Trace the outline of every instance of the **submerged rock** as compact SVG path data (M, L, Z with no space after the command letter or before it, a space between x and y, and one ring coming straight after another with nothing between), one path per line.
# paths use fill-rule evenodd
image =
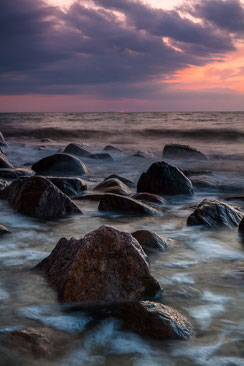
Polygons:
M0 225L0 235L10 233L12 232L7 228L4 226Z
M156 280L151 274L147 257L138 242L128 233L122 232L110 226L103 226L88 234L83 238L78 240L73 238L69 240L62 238L48 257L38 264L36 269L45 271L50 284L56 288L60 301L67 303L73 303L78 302L84 304L98 305L138 301L144 298L154 298L160 291L160 286Z
M9 169L5 168L7 169L0 169L0 178L12 180L15 179L17 179L24 176L31 176L35 173L32 170L23 168L12 168L14 169L8 168Z
M32 168L37 174L47 176L81 176L89 172L84 163L78 158L68 154L61 153L57 153L46 157L33 164Z
M2 133L0 131L0 146L6 146L7 144L4 137Z
M139 151L141 150L137 151L134 155L133 153L132 157L147 158L153 158L155 157L153 153L150 151Z
M8 200L10 206L17 210L19 212L27 216L46 219L54 219L75 214L82 214L81 210L72 202L70 198L58 189L53 183L42 177L23 177L12 182L2 193L3 198Z
M75 177L44 177L50 181L58 188L64 193L68 196L73 197L77 195L86 190L87 190L87 185L85 181L83 179Z
M97 185L93 190L96 191L96 190L99 191L106 193L113 193L121 195L129 195L132 193L130 189L124 183L119 180L115 178L111 178L111 179L106 180Z
M0 168L13 168L13 166L9 161L6 155L5 155L1 149L0 150Z
M134 188L135 184L130 180L121 176L120 176L116 174L113 174L104 179L105 182L106 180L114 178L119 180L126 185L131 188Z
M162 162L153 163L147 171L147 172L142 173L137 185L137 192L145 192L159 194L167 195L188 194L193 194L193 189L191 181L183 174L181 170L174 166L162 161Z
M131 234L139 243L142 247L146 254L149 255L154 254L159 251L164 251L172 247L173 241L165 238L160 235L157 234L147 230L139 230Z
M143 192L142 193L138 193L133 196L134 199L139 200L145 202L150 202L158 204L165 204L168 202L165 199L157 195L151 193Z
M139 201L135 200L135 199L119 195L107 193L102 196L98 209L101 211L109 211L122 212L131 214L154 215L160 214L160 211L156 208Z
M185 159L204 160L208 160L207 156L193 147L189 146L190 145L176 144L168 144L164 147L162 155L164 158L175 159Z
M203 225L209 228L214 228L220 226L231 227L238 226L244 214L241 211L234 207L222 202L215 199L205 199L200 203L192 214L188 217L187 222L187 226Z
M186 340L187 339L194 335L193 327L187 318L171 307L159 303L148 301L140 301L142 302L124 304L117 307L114 312L114 316L124 320L125 326L129 329L134 331L144 336L165 340L176 339Z
M93 153L95 154L91 154L89 157L89 158L94 159L104 160L108 160L112 161L113 159L111 155L107 153Z
M120 148L116 147L112 145L108 145L104 147L104 151L108 151L116 153L125 153L124 150L123 150Z
M68 144L64 150L64 154L65 153L73 155L80 157L90 157L91 153L87 150L85 149L80 145L76 143L70 143L69 146Z
M204 176L198 176L196 177L192 176L191 179L193 186L196 190L203 191L221 192L225 193L230 192L238 192L242 193L244 190L244 186L243 182L237 183L239 182L233 182L227 179L216 179L216 178L203 175Z

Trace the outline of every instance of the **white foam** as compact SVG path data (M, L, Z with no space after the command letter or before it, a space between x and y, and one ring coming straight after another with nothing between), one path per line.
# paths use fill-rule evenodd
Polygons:
M212 318L213 317L223 313L225 310L224 306L221 304L212 304L208 305L202 305L194 307L188 308L186 308L186 309L190 315L190 316L194 318L200 326L202 330L206 330L209 326L211 324Z
M195 282L193 278L193 277L186 273L175 273L171 278L171 279L173 283L186 284L194 284Z
M231 297L226 296L222 295L218 295L206 290L206 291L203 292L202 299L204 301L212 303L225 303L230 301L231 299Z

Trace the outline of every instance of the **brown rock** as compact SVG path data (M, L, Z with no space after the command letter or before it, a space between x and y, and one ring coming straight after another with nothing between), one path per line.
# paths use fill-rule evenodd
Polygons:
M139 230L131 234L139 243L140 244L147 255L155 254L155 252L160 251L164 251L173 246L173 241L169 239L167 239L163 237L162 236L147 230Z
M165 204L168 202L165 199L157 195L145 192L141 192L143 193L138 193L133 196L133 198L139 200L147 202L150 202L158 204Z
M132 193L130 189L124 183L119 180L115 178L111 178L111 179L106 180L97 185L93 190L96 191L100 191L106 193L111 193L128 196L129 195Z
M104 179L104 181L105 181L109 179L114 178L119 180L129 187L132 188L136 187L135 186L135 184L130 180L124 177L120 176L116 174L113 174L109 176Z
M58 188L69 197L73 197L77 195L86 190L87 190L87 185L85 181L83 179L75 177L44 177L50 181Z
M123 319L126 327L142 335L158 339L168 340L173 339L178 339L185 340L190 338L194 334L192 326L187 318L174 309L168 306L162 304L149 301L140 301L142 302L124 304L119 306L114 312L114 316Z
M110 226L103 226L88 234L83 238L78 240L73 238L69 240L62 238L48 257L41 262L36 268L45 271L50 284L56 288L58 293L59 298L62 302L69 303L79 302L85 304L97 305L138 301L146 297L155 297L160 291L160 286L156 280L151 274L147 257L138 242L128 233L122 232Z
M207 161L208 159L205 155L193 147L192 147L188 145L176 144L167 144L169 145L165 145L162 155L164 158L175 159L186 159L203 160Z
M65 153L73 155L80 157L90 157L91 153L88 150L84 149L82 145L75 143L70 143L69 146L68 144L64 150L64 154Z
M73 198L75 200L83 200L96 201L100 201L103 195L103 194L98 193L96 194L88 193L86 194L80 195Z
M27 216L49 219L53 219L74 214L82 214L81 210L71 201L71 199L62 192L49 181L42 177L23 177L12 182L2 193L2 197L8 200L10 206L17 210L19 212Z

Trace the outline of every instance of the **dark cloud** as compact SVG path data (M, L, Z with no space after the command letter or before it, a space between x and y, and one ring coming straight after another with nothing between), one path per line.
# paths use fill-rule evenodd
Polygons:
M52 94L93 93L110 96L139 95L150 93L155 84L155 90L162 86L158 81L190 65L203 65L221 57L226 53L234 49L233 39L228 30L220 32L217 22L209 24L195 22L182 16L176 11L166 11L159 9L154 9L138 1L128 0L95 0L92 7L86 7L83 2L77 1L65 12L57 8L48 6L41 0L17 0L13 2L8 0L0 0L0 40L1 44L0 67L0 94L48 93ZM197 5L193 10L200 17L200 9ZM163 41L163 37L169 37L170 44ZM221 0L217 3L226 3ZM201 15L204 20L206 15Z

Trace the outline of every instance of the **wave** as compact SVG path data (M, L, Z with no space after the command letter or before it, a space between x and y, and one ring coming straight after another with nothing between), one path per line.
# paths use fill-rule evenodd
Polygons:
M199 140L214 140L219 139L229 141L244 139L244 131L233 129L181 129L155 129L151 128L139 129L112 129L108 126L104 126L104 129L72 129L54 128L26 129L11 129L2 130L5 137L26 137L38 139L47 138L53 139L55 140L73 138L71 139L79 138L83 139L106 138L114 136L126 137L130 136L149 138L169 137L178 138L189 138Z

